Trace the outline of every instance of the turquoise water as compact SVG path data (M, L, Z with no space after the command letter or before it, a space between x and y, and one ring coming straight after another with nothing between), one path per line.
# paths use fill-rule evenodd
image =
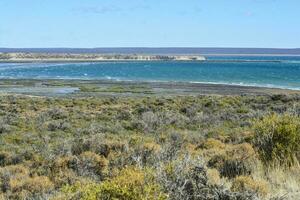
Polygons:
M230 57L208 57L208 61L202 62L191 61L189 62L167 61L133 62L110 62L88 63L36 63L34 64L0 63L0 78L12 78L16 79L21 78L50 79L98 79L121 80L144 81L171 81L190 82L213 83L219 83L223 84L256 86L280 88L286 88L300 90L300 57L261 57L244 57L240 56ZM236 62L237 60L244 61L253 61L251 62Z

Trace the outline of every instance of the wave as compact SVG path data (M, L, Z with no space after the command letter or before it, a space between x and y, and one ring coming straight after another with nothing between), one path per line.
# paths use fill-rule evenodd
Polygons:
M61 64L63 63L56 64L42 63L44 64L38 63L31 63L29 64L12 64L0 65L0 71L11 70L25 69L40 68L44 68L55 67L69 65L67 64Z
M282 62L287 63L296 64L300 64L300 61L296 60L290 60L286 61L282 61Z
M99 63L89 62L82 62L80 63L0 63L0 70L23 69L39 68L43 68L58 67L73 66L77 67L84 66L96 65ZM115 63L107 62L101 62L101 64L113 64Z
M244 82L237 83L219 82L214 82L206 81L208 82L196 81L187 81L190 83L208 84L221 85L226 85L237 86L254 87L270 88L281 89L295 90L296 91L300 90L300 87L295 87L285 86L270 84L265 84L247 83L242 83Z

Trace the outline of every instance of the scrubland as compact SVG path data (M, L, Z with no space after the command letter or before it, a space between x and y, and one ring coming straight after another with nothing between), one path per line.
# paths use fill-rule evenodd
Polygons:
M60 200L75 199L92 200L96 199L103 200L115 199L126 200L199 200L210 199L214 200L291 199L300 199L300 95L195 96L159 97L119 97L61 98L17 96L9 95L0 97L0 199L45 199Z

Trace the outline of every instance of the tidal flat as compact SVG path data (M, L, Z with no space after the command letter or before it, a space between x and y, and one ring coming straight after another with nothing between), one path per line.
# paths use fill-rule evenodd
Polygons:
M175 200L190 199L237 199L241 200L272 199L300 199L300 170L299 165L300 153L300 91L252 87L171 82L122 82L118 81L7 79L0 82L0 199L51 199L55 200L72 199L94 200L99 199L144 200L169 199Z
M86 97L93 96L95 97L108 96L182 96L189 95L187 96L208 95L261 95L284 94L300 94L300 91L296 90L282 89L262 87L245 86L199 83L177 82L168 81L166 82L120 81L108 80L92 80L60 79L0 79L0 94L20 94L36 96L61 97Z

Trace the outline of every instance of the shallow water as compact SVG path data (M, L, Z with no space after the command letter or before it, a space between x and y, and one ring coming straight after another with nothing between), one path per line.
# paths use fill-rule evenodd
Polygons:
M284 57L256 56L234 56L230 57L226 56L220 56L218 57L208 57L208 61L202 62L193 61L189 62L175 61L119 62L80 63L27 63L23 64L5 63L0 63L0 78L6 78L21 79L25 78L44 79L102 79L121 80L144 81L169 81L192 82L215 83L238 85L260 86L264 87L285 88L300 90L300 57L294 57L288 56ZM242 61L253 61L251 62L237 62L237 60Z
M49 95L62 95L71 94L77 91L79 91L79 88L71 87L5 87L3 88L4 87L0 88L0 92L5 93L13 93L28 94L32 94Z

